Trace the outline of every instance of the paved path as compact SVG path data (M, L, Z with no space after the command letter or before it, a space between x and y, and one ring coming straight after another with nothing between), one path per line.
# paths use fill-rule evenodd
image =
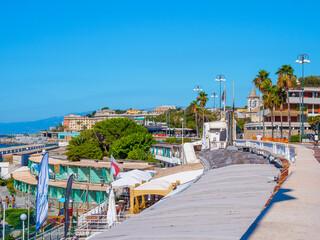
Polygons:
M262 213L242 238L242 239L273 240L282 239L299 240L320 240L320 165L313 155L313 151L304 147L296 146L298 151L296 163L291 165L289 176L267 208Z

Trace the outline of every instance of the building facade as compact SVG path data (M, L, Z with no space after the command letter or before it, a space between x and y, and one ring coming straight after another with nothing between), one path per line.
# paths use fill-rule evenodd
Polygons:
M291 135L295 135L299 134L302 126L302 117L303 115L304 127L304 134L313 134L314 132L307 120L309 116L315 116L320 115L320 88L314 87L304 87L304 95L303 99L304 103L304 109L305 110L301 111L301 105L302 99L301 88L297 88L289 90L290 113L291 127ZM250 123L246 123L244 131L245 138L249 139L256 136L259 132L262 133L263 131L263 121L265 126L265 137L272 137L272 130L274 133L274 137L281 137L281 131L283 137L288 138L289 133L288 102L287 100L287 104L284 106L283 111L276 109L273 112L273 130L272 127L271 114L270 110L266 110L265 114L262 114L262 111L257 111L256 117L251 119L253 121ZM282 132L281 129L281 117L282 119Z
M163 114L167 111L171 109L176 109L176 106L172 105L167 105L163 106L159 106L154 109L154 111L153 109L151 113L161 115L159 114Z
M83 116L72 114L69 115L64 117L64 121L65 131L70 132L79 132L86 129L92 129L94 124L97 122L97 119L88 117L87 116Z
M70 175L73 174L74 178L72 187L71 196L75 202L84 203L100 203L107 199L107 195L106 190L108 189L108 185L114 180L112 174L110 174L110 162L89 160L73 161L63 160L50 157L49 160L49 185L48 196L52 199L58 199L65 196L67 181ZM27 171L14 172L12 176L14 180L14 187L20 192L27 193L29 188L32 195L36 195L37 185L37 178L42 157L41 155L34 155L29 158ZM137 163L125 162L127 163L119 163L119 167L121 171L127 171L136 169L145 170L153 170L154 167L145 162Z

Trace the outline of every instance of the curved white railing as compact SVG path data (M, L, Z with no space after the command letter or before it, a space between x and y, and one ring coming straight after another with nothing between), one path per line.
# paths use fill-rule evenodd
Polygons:
M270 154L285 158L286 159L291 163L295 161L296 157L295 148L291 146L288 144L272 142L259 141L251 140L234 140L234 145L237 147L247 147L252 149L263 150L269 152Z

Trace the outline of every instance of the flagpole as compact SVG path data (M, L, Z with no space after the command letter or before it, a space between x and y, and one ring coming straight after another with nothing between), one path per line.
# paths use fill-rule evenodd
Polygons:
M231 134L232 138L231 141L233 144L233 138L234 140L235 136L233 136L234 130L234 125L235 109L235 83L233 79L233 104L232 119L232 136Z
M224 101L224 117L226 121L226 86L224 86L224 94L225 92L224 96L225 94Z
M29 235L30 221L30 185L29 183L28 190L28 226L27 235L27 239L29 240Z
M5 240L5 213L6 205L3 205L4 212L3 215L3 240Z

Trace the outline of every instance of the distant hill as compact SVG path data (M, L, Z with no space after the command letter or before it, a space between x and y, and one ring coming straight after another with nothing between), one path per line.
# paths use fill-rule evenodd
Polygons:
M45 119L34 121L25 122L5 123L0 123L0 134L15 134L32 133L36 133L41 130L48 129L52 126L56 126L57 125L63 121L63 116L59 116L61 117L53 117ZM79 113L75 113L73 114L81 115L85 115L92 112L93 111L89 111L85 112Z

